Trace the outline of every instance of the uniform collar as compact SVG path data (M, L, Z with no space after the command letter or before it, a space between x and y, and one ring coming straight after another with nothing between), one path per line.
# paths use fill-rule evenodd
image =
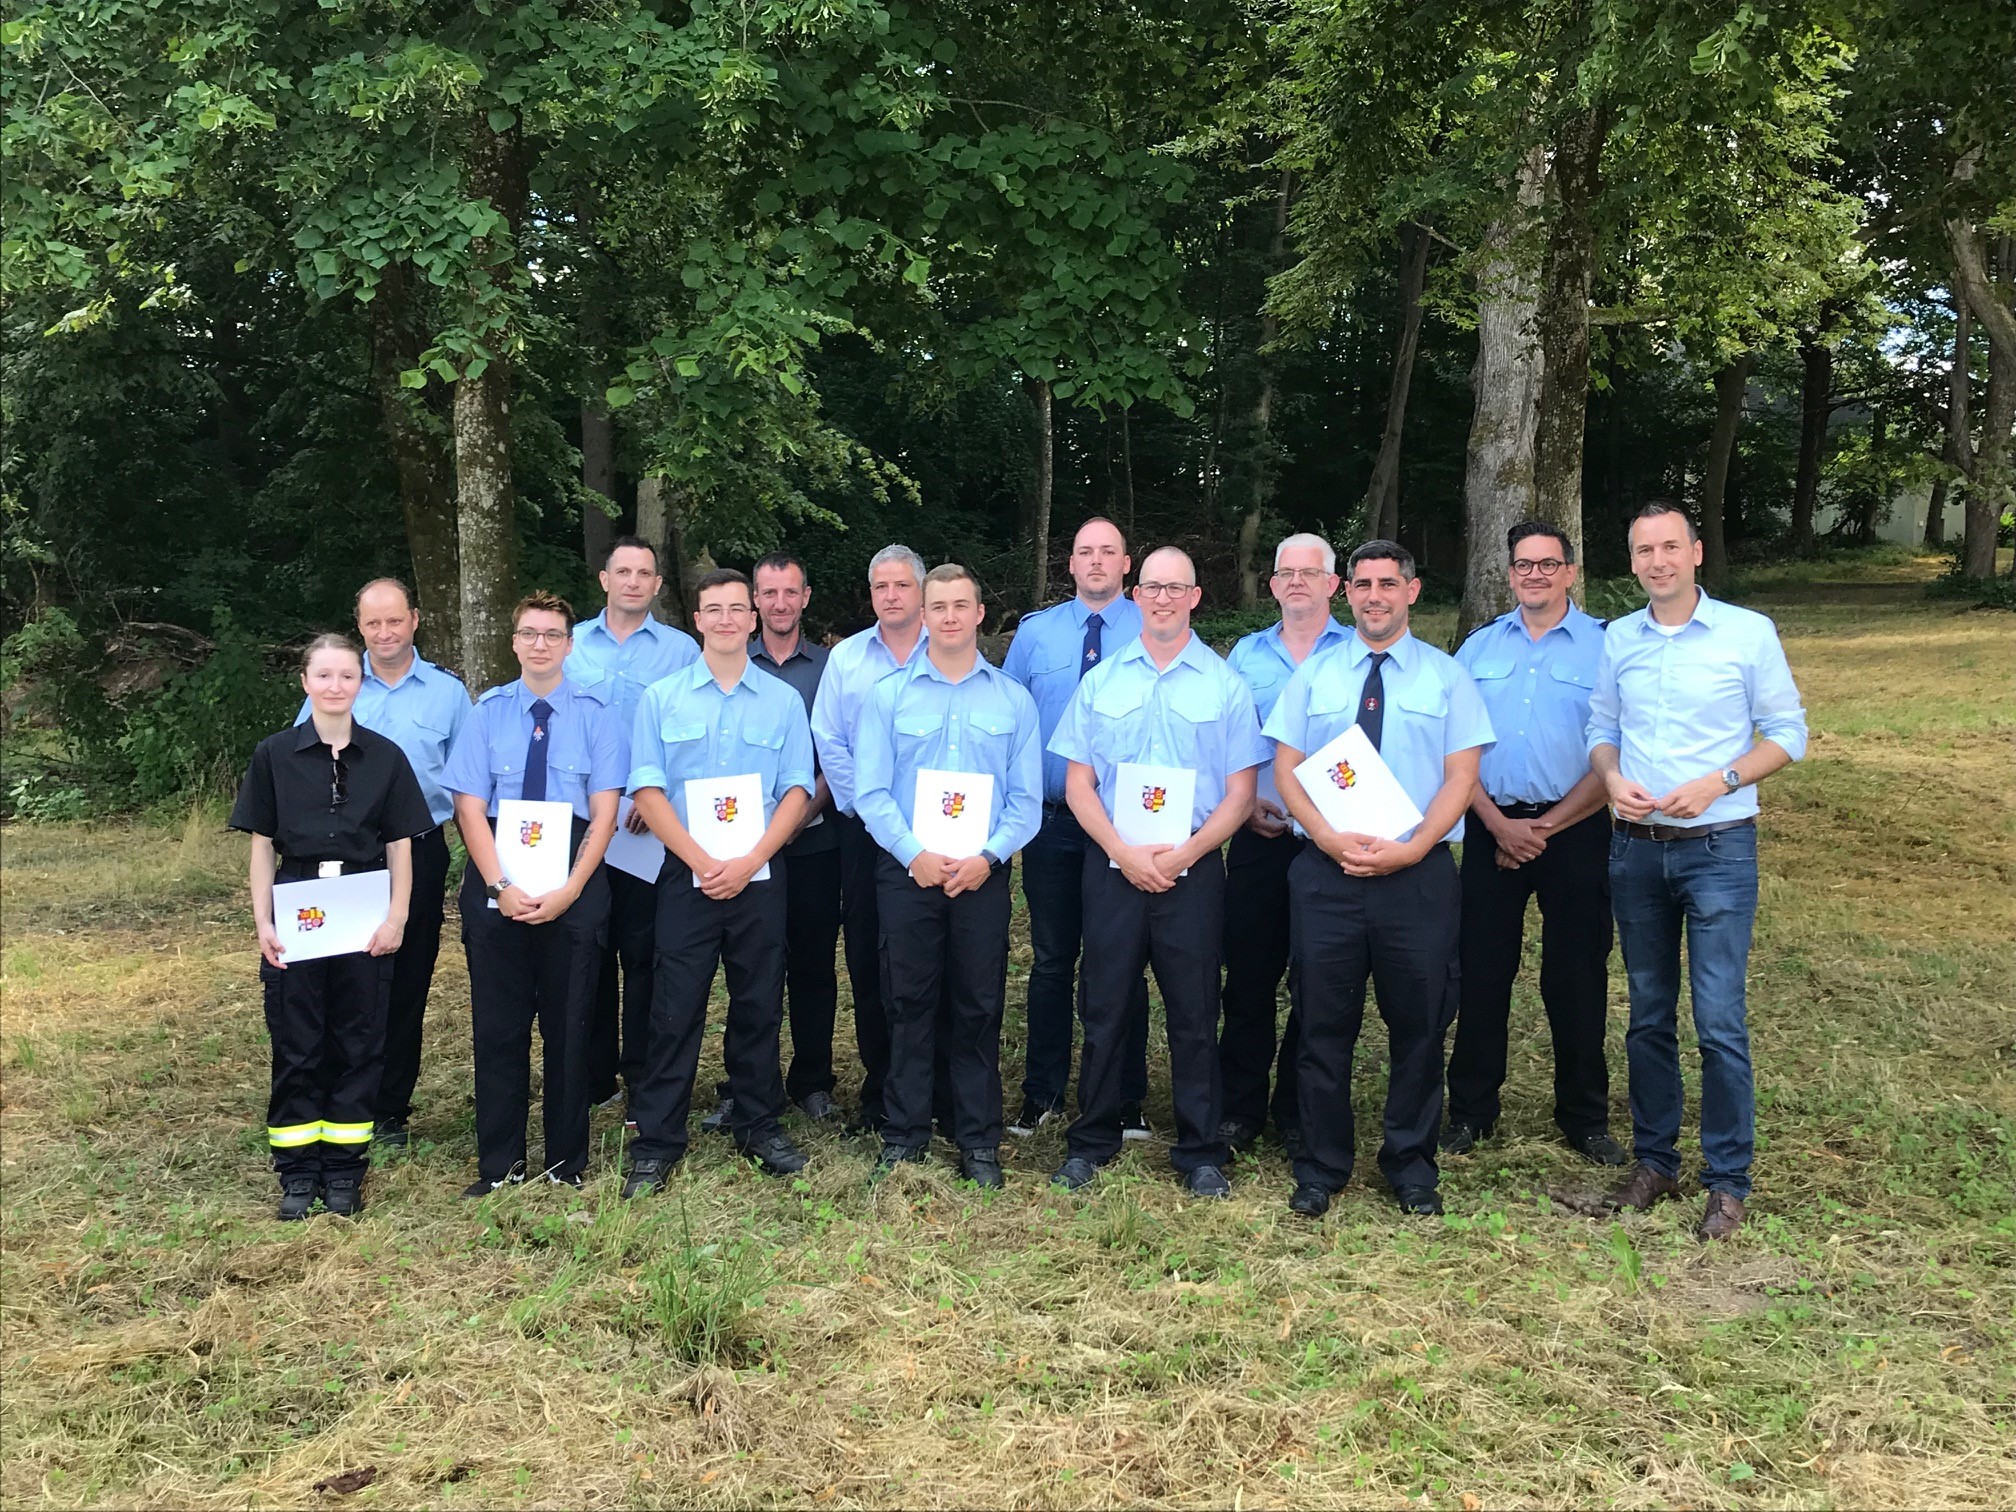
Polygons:
M644 620L632 634L632 638L643 636L655 640L663 636L669 628L647 610ZM599 631L614 644L625 644L628 642L617 642L607 623L607 606L588 623L588 631Z
M1688 623L1699 623L1705 628L1714 629L1721 605L1697 585L1696 589L1697 599L1694 611ZM1638 612L1642 616L1641 633L1646 634L1658 633L1650 604Z
M1201 670L1209 664L1203 658L1208 649L1193 627L1188 639L1167 668L1158 668L1148 652L1146 637L1135 638L1110 660L1121 662L1137 660L1146 663L1149 670L1157 675L1162 675L1179 664L1186 664Z
M928 641L928 629L920 623L918 639L913 648L910 661L899 661L883 634L883 627L878 620L861 633L867 641L871 641L879 645L892 664L899 667L908 666L920 657Z
M1565 632L1571 640L1598 627L1595 620L1570 599L1564 619L1541 636L1542 642L1558 631ZM1509 635L1515 634L1533 645L1539 642L1531 642L1521 616L1521 610L1517 605L1493 624Z
M711 685L719 692L719 685L703 654L688 666L672 674L671 677L684 679L678 686L685 690L695 690ZM746 661L744 671L733 688L722 695L731 696L746 689L753 691Z
M1114 625L1117 606L1127 600L1124 592L1111 600L1102 608L1095 611L1076 595L1067 601L1065 606L1073 623L1081 630L1094 612L1100 613L1103 628Z
M1384 649L1395 666L1407 670L1418 653L1419 643L1413 635L1410 628L1397 640ZM1374 654L1371 648L1354 630L1348 642L1348 662L1354 666Z
M781 664L771 657L761 631L752 636L749 643L748 654L752 660L760 659L774 666L781 666L801 658L810 659L809 648L811 644L800 626L792 653Z
M963 687L989 675L1002 675L976 648L975 664L973 669L962 682L955 683L927 656L919 656L909 672L912 680L928 677L948 687Z
M389 689L417 681L424 684L440 674L437 667L419 654L416 649L413 655L412 663L407 672L397 685L388 683L374 672L368 653L365 658L364 680Z
M1311 651L1323 649L1337 639L1351 633L1336 619L1334 613L1326 616L1326 622L1312 645ZM1285 648L1285 623L1278 620L1260 634L1274 646L1281 650L1285 660L1287 656Z

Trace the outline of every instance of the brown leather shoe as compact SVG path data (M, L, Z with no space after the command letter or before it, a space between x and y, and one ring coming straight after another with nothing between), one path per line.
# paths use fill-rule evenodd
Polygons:
M1696 1230L1696 1238L1705 1241L1717 1241L1733 1237L1742 1224L1746 1214L1745 1204L1730 1193L1710 1190L1707 1197L1704 1215Z
M1678 1180L1659 1173L1642 1163L1634 1166L1627 1180L1604 1199L1605 1206L1613 1210L1649 1211L1658 1201L1675 1199L1679 1194Z

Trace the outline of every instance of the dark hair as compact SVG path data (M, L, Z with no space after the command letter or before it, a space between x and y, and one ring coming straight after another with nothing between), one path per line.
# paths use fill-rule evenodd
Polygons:
M1692 518L1681 504L1670 498L1658 497L1649 500L1636 511L1632 518L1631 526L1640 520L1649 519L1671 514L1680 516L1685 524L1690 542L1698 542L1700 538L1697 528ZM1627 543L1631 527L1627 526Z
M520 600L512 611L512 625L514 632L518 629L524 613L533 611L557 613L562 617L570 634L576 622L576 615L571 605L564 599L548 590L535 590Z
M658 549L649 541L635 534L626 534L612 540L605 554L601 570L606 570L615 553L623 549L640 549L651 553L655 572L658 566Z
M1390 540L1374 539L1365 542L1353 550L1348 559L1346 579L1355 574L1356 567L1365 561L1389 559L1396 563L1403 579L1411 580L1416 577L1416 563L1412 553L1398 543Z
M753 609L753 592L749 578L739 571L731 568L716 568L702 575L694 585L692 601L696 607L704 591L722 586L739 584L744 587L749 606Z
M1538 536L1546 536L1557 540L1563 561L1571 566L1575 561L1574 547L1567 535L1557 526L1544 520L1528 519L1512 526L1506 533L1508 560L1520 542Z
M947 562L932 568L927 572L923 580L925 585L937 582L964 580L972 584L976 598L982 597L981 587L975 573L965 566L955 563Z
M751 583L756 574L765 569L776 571L794 568L799 572L802 581L809 584L809 573L801 560L788 551L776 551L765 555L754 563L750 575Z
M1091 524L1104 524L1115 530L1120 537L1123 554L1128 552L1126 533L1114 520L1102 515L1093 515L1080 522L1073 533L1074 550L1076 535Z
M361 670L363 663L363 654L352 640L345 635L333 632L320 634L311 640L303 651L300 671L305 675L314 656L321 650L330 649L345 651L357 658Z
M361 600L366 593L376 587L388 587L397 589L404 597L408 611L414 609L414 600L412 592L408 585L399 578L388 576L371 579L359 588L352 609L361 609Z

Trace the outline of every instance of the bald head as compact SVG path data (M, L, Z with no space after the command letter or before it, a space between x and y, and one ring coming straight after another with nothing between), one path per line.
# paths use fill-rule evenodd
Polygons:
M1153 551L1142 565L1140 577L1142 582L1181 583L1194 586L1196 582L1196 573L1193 561L1184 550L1171 546L1166 546Z

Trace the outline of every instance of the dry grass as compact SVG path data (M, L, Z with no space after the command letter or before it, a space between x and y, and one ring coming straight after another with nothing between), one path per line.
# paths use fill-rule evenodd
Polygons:
M2010 619L1929 606L1901 567L1829 588L1794 579L1767 587L1814 714L1814 755L1769 792L1766 902L1752 974L1763 1143L1750 1233L1711 1253L1688 1238L1693 1203L1615 1226L1550 1211L1548 1186L1587 1178L1547 1137L1548 1058L1535 1002L1519 1012L1507 1137L1446 1172L1451 1217L1432 1229L1400 1224L1374 1192L1353 1188L1320 1230L1290 1218L1279 1156L1242 1163L1232 1203L1187 1204L1153 1150L1132 1154L1081 1199L1054 1195L1040 1180L1061 1147L1049 1133L1014 1150L1010 1190L989 1198L928 1167L870 1188L868 1152L818 1135L806 1180L770 1183L706 1140L659 1202L618 1204L612 1126L588 1191L528 1190L470 1208L454 1196L471 1167L465 977L451 947L437 988L415 1153L378 1173L365 1219L277 1226L259 1141L265 1062L236 842L205 812L180 831L24 827L6 833L0 1256L0 1495L10 1505L1390 1505L2005 1506L2016 1470L2016 1012L2011 1005ZM1384 1074L1373 1052L1357 1091L1368 1130ZM315 1485L369 1467L376 1479L347 1496Z

